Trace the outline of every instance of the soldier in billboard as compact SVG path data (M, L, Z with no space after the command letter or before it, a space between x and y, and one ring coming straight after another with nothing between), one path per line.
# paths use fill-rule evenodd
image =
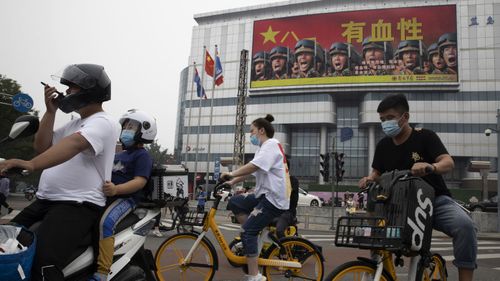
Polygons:
M362 41L363 59L364 60L362 63L365 69L364 73L359 74L366 75L386 75L391 74L388 63L393 56L392 46L390 42L372 41L370 35Z
M291 60L290 59L290 51L288 47L278 46L272 49L270 53L270 59L272 71L272 75L271 79L286 79L290 77L292 67L290 64Z
M330 67L328 76L334 76L332 77L341 76L349 76L353 75L353 69L355 65L359 64L361 59L359 54L349 45L341 42L336 42L331 45L329 52L330 58Z
M446 65L442 57L441 57L437 43L432 43L427 50L428 55L428 59L430 63L430 72L428 73L435 74L442 74L444 70L446 67Z
M317 69L318 67L321 68L322 64L317 53L321 47L315 41L306 39L302 39L296 44L295 49L295 59L298 65L298 78L315 77L319 77L321 76Z
M315 69L318 73L320 77L326 76L328 71L329 64L328 61L327 52L322 48L320 44L316 43L315 54Z
M417 40L404 40L399 43L397 53L397 59L401 60L402 64L394 72L395 75L400 75L424 74L422 56L420 55L422 51L421 48L421 42Z
M457 45L457 33L446 33L439 37L438 43L439 51L446 65L446 69L442 73L449 74L458 74L458 68Z
M258 81L267 80L270 78L271 74L271 66L269 60L269 55L267 52L261 51L262 52L257 52L253 57L252 62L252 66L251 81Z

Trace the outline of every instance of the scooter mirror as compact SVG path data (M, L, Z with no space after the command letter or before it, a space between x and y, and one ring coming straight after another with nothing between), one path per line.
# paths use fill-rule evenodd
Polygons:
M9 136L0 141L2 143L25 137L32 135L36 133L39 127L39 122L38 117L31 115L24 115L17 118L10 131Z

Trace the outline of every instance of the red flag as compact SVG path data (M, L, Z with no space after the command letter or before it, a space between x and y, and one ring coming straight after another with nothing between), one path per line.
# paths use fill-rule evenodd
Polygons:
M211 56L210 55L208 51L206 51L206 52L205 70L209 76L213 77L214 75L215 67L215 63Z

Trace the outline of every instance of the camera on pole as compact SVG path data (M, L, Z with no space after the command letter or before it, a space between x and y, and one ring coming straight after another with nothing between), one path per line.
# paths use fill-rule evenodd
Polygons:
M334 153L335 161L335 175L337 183L342 181L345 172L344 167L344 158L345 154L343 153Z
M320 174L322 175L324 183L325 182L329 182L330 173L329 168L330 157L329 153L325 153L327 154L320 154Z

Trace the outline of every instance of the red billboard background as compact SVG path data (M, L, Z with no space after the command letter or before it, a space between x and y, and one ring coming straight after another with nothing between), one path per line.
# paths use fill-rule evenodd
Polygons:
M361 43L364 37L372 35L372 26L381 20L385 23L390 23L391 27L392 43L393 48L396 49L398 44L401 40L401 30L398 30L398 25L402 19L409 21L415 18L417 23L421 24L419 28L422 39L427 47L438 40L443 33L456 32L456 9L455 5L405 8L397 8L344 12L310 15L264 20L254 22L253 45L253 54L260 51L269 51L276 46L286 46L293 50L298 40L306 38L316 40L324 49L328 50L333 42L346 42L351 43L357 51L361 53ZM359 43L356 39L351 42L343 34L347 29L341 25L352 23L365 23Z

